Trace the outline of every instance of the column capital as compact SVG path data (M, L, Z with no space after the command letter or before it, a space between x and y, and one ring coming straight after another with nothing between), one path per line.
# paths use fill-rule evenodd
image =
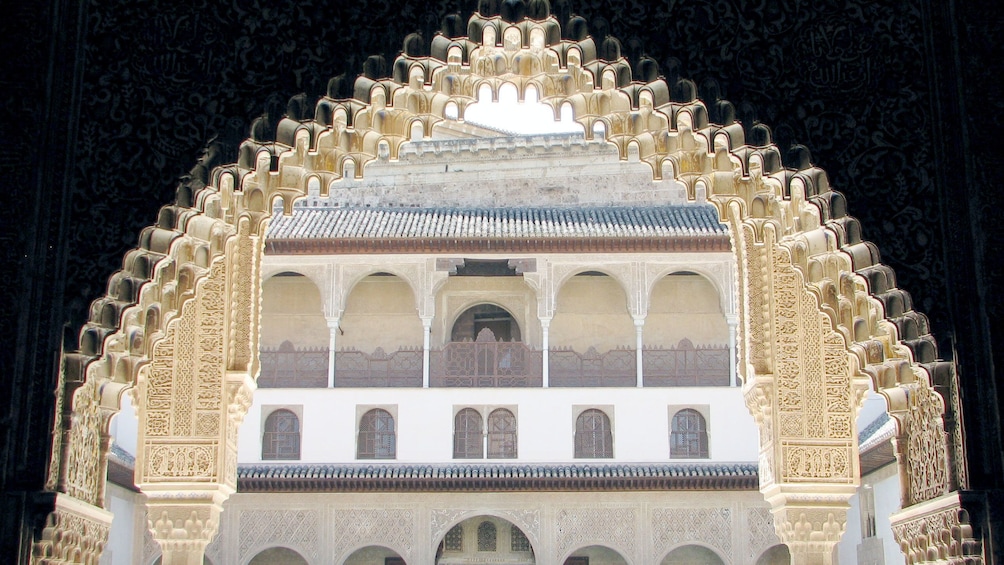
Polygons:
M202 565L205 549L217 532L223 503L229 494L218 489L198 490L193 484L193 490L171 488L162 490L148 487L143 491L147 493L148 526L154 539L162 547L164 565Z

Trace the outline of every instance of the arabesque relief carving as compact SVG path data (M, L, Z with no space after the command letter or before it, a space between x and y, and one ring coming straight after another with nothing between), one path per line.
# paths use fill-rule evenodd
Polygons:
M665 83L653 61L643 61L635 75L615 39L598 45L580 29L572 39L562 39L558 20L544 13L513 25L498 16L471 16L468 37L435 37L430 58L406 48L387 79L370 73L356 79L349 98L346 81L335 78L315 109L292 109L276 127L257 119L234 164L222 166L207 154L180 186L175 204L167 206L109 282L108 295L94 303L90 322L81 330L81 351L64 354L61 388L83 383L73 394L61 394L59 437L68 432L70 441L55 441L52 464L58 471L57 488L84 503L100 508L107 446L107 417L116 410L122 390L134 385L141 430L136 482L148 494L153 533L168 553L200 554L217 528L220 505L235 488L237 426L250 403L257 360L262 239L276 200L287 215L312 179L318 179L322 197L346 175L361 177L367 163L383 156L395 160L417 122L427 136L454 106L460 119L484 84L496 96L503 83L515 85L522 100L531 86L557 116L566 103L591 140L596 123L623 160L635 155L652 169L653 179L682 183L690 199L707 198L731 226L738 261L740 370L748 405L761 429L760 488L772 503L778 536L791 546L796 563L827 563L846 520L846 503L858 482L855 415L868 383L887 398L900 426L898 438L906 502L919 504L965 486L964 477L947 463L963 459L949 454L942 419L945 403L932 387L927 349L900 341L900 320L909 310L873 246L863 240L840 195L830 190L825 172L811 165L807 152L786 170L766 126L737 123L733 106L725 100L698 100L693 82ZM95 449L66 448L78 441Z

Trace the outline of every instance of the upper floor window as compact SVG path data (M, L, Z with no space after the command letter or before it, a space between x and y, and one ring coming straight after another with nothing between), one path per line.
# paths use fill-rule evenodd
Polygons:
M484 457L482 417L478 411L471 408L466 408L459 411L455 417L454 442L454 459L479 459Z
M683 409L674 414L671 425L670 458L709 458L708 438L705 418L698 411L691 409Z
M394 417L384 409L374 409L365 413L360 421L359 427L357 449L357 459L394 459L396 455L396 438Z
M496 527L492 522L484 521L479 525L477 533L478 545L478 551L488 551L493 552L497 550L497 531Z
M613 458L612 433L609 417L602 411L597 409L589 409L582 412L576 420L575 433L575 445L574 454L575 458Z
M262 460L296 460L300 458L300 440L299 419L292 411L285 409L274 410L266 419L262 443Z
M517 424L515 415L508 409L500 408L491 412L488 419L488 458L504 459L517 457Z

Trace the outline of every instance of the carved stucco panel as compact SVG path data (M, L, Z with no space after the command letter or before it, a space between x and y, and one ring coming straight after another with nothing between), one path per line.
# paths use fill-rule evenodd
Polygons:
M902 434L900 441L906 441L906 473L908 480L907 490L908 500L904 502L907 506L936 498L949 492L949 470L947 458L946 436L942 420L943 408L943 398L924 381L907 386L909 395L909 409L904 413L894 413L900 423Z
M199 290L194 300L186 302L179 317L169 323L166 336L156 344L148 378L141 383L141 397L145 400L139 412L141 431L140 482L168 481L174 478L213 480L218 478L218 449L224 435L223 425L226 417L223 384L225 374L226 310L227 291L225 261L221 259L213 263L209 276L200 281Z
M762 507L745 509L745 530L747 534L747 544L745 554L742 563L755 563L757 558L768 548L780 542L775 532L774 520L769 508Z
M460 518L471 511L465 509L454 508L450 509L433 509L431 512L430 525L431 539L436 545L439 542L451 527L460 521Z
M319 510L309 509L286 509L264 510L240 510L237 517L238 525L238 561L242 563L251 558L258 552L271 546L281 545L293 548L312 560L319 558L322 522Z
M856 450L853 421L856 407L852 405L849 358L840 335L829 326L829 318L820 313L816 297L807 290L800 274L792 264L786 248L779 245L771 245L772 270L771 277L775 371L776 440L780 441L781 475L775 478L780 482L821 481L852 482L856 480Z
M411 559L414 551L415 533L415 511L411 509L381 508L377 509L335 510L332 519L334 537L333 546L336 556L340 555L336 562L342 562L352 550L368 545L381 545L397 551L406 560Z
M66 493L78 500L83 501L101 509L104 505L103 497L107 442L106 433L106 419L100 406L98 378L91 378L73 393L73 404L74 410L70 418L69 438L66 447Z
M634 508L569 508L557 510L554 517L553 532L555 543L553 559L556 563L576 549L592 545L606 545L616 550L625 552L625 557L633 561L635 556L638 524L638 511Z
M651 535L655 558L661 558L671 549L683 543L697 541L714 548L730 559L735 559L733 543L733 509L726 507L714 507L712 508L654 508L652 514Z

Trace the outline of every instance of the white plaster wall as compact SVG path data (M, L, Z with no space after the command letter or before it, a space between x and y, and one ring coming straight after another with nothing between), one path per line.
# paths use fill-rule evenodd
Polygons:
M397 406L397 462L452 462L453 415L455 406L505 405L514 407L518 417L518 458L515 462L584 462L573 458L575 407L609 406L614 439L614 459L595 461L648 462L669 461L669 405L707 405L710 416L708 423L711 461L756 461L758 449L756 427L743 402L740 388L722 387L680 387L676 388L544 388L317 389L261 389L255 392L254 402L240 430L238 458L241 463L261 462L262 406L302 406L301 461L316 463L356 462L357 413L364 412L357 407Z
M113 513L113 518L109 533L109 537L100 560L100 565L131 565L136 563L142 548L143 539L139 519L145 517L145 513L142 508L137 509L140 495L112 483L108 483L106 489L106 495L105 499L106 509Z
M137 444L138 430L138 419L129 394L122 394L120 410L112 419L109 426L109 433L116 445L135 457Z
M902 508L900 481L896 464L891 464L874 473L876 482L873 484L876 515L876 536L882 540L886 565L901 565L905 564L905 558L895 541L892 531L890 519L891 515Z

